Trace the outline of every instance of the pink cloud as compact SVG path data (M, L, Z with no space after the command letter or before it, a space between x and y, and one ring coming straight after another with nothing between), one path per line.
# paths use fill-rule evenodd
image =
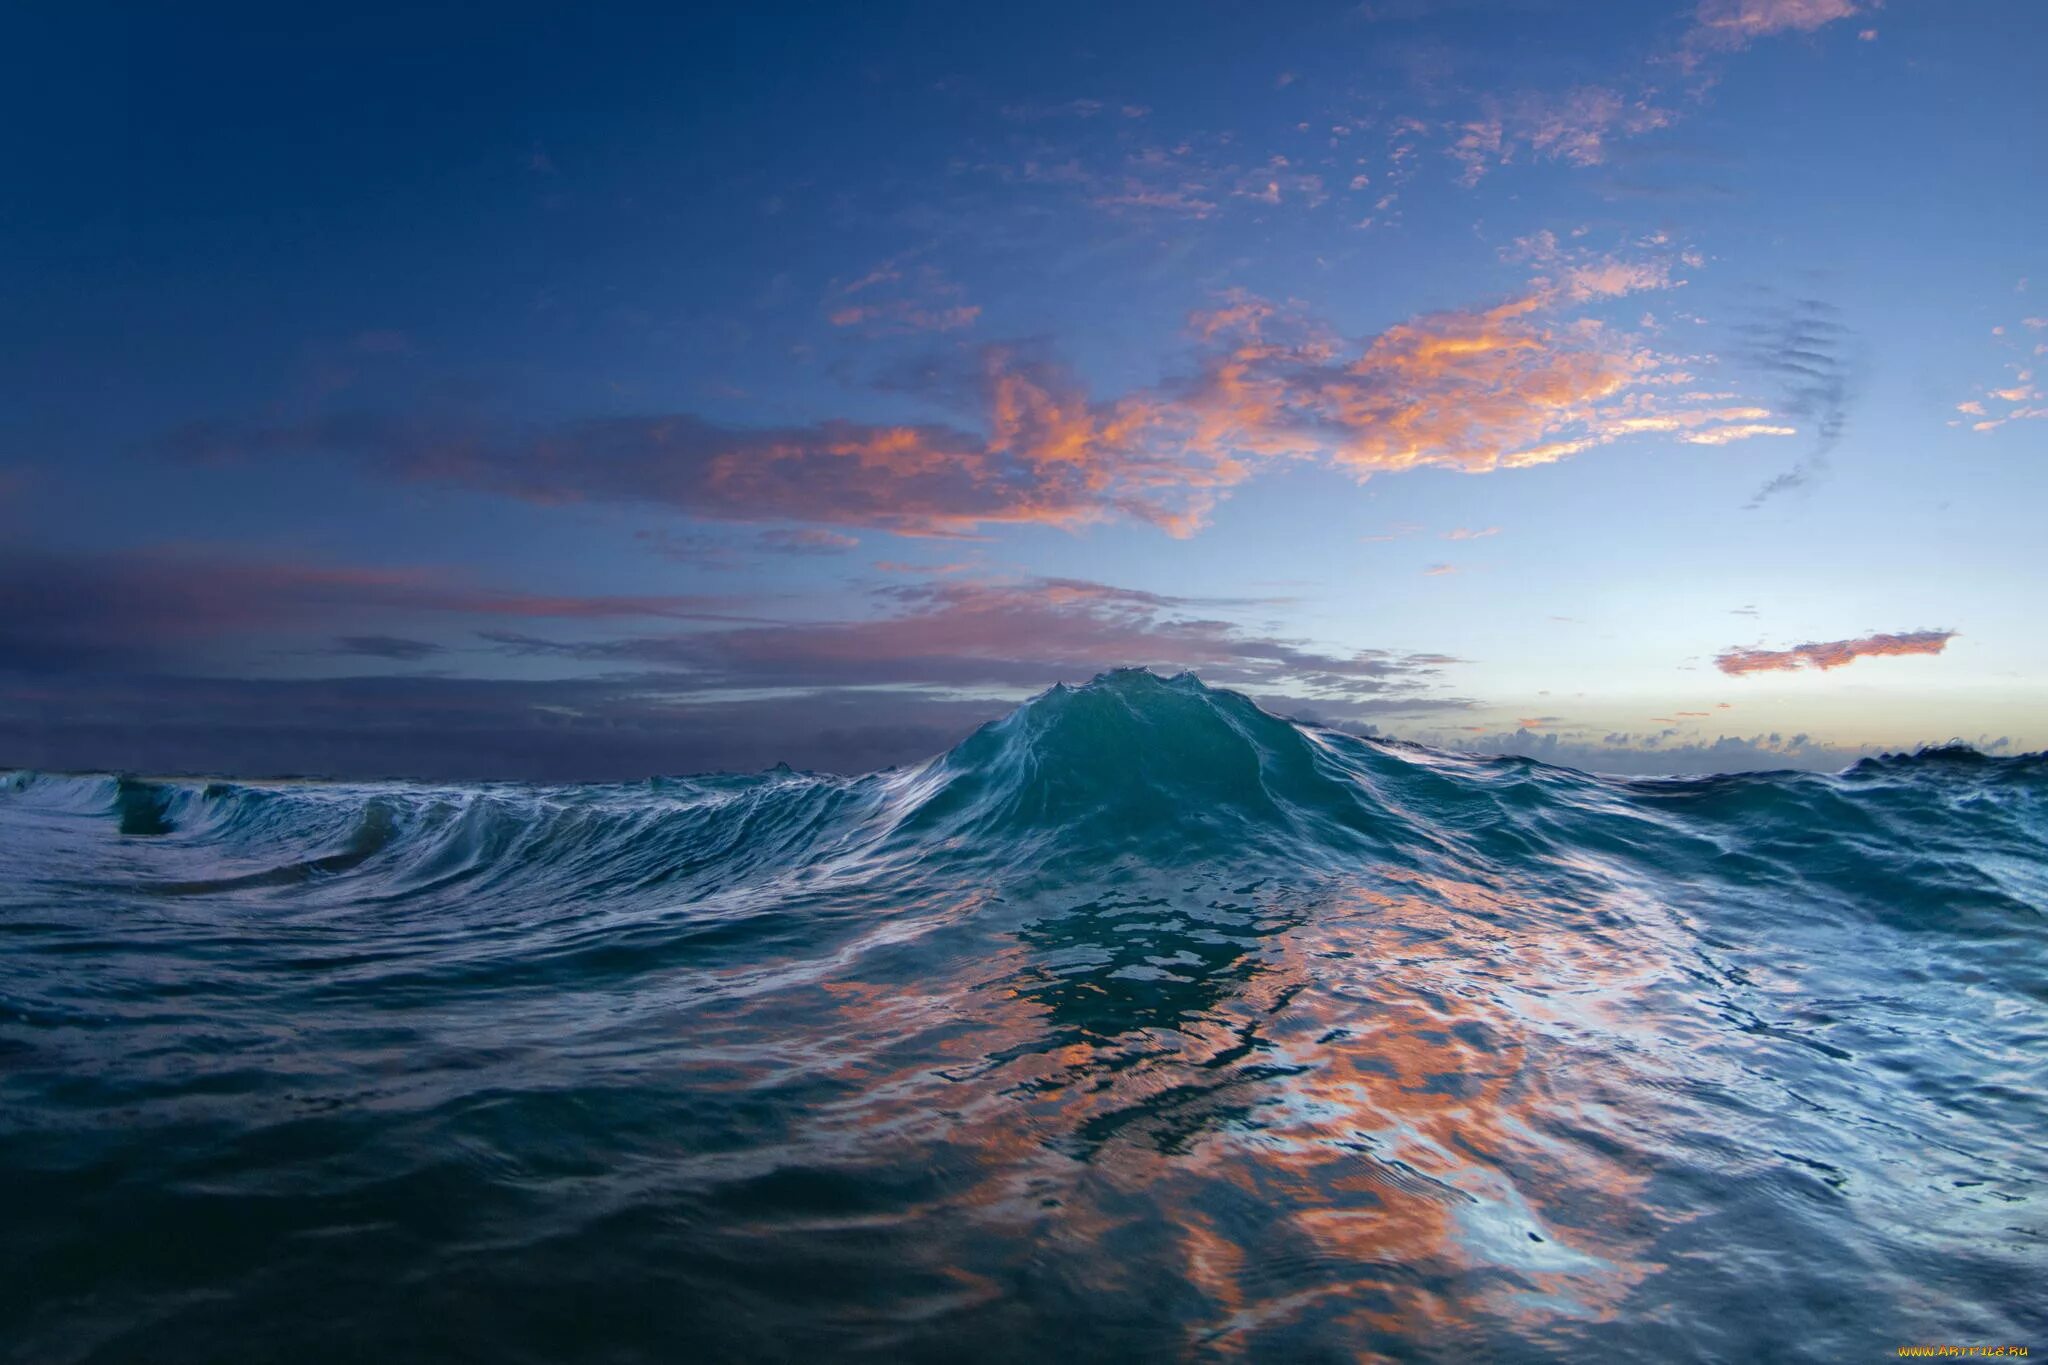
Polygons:
M1685 434L1682 439L1713 443L1792 430L1763 420L1767 409L1714 407L1664 392L1684 375L1675 362L1592 319L1562 317L1559 297L1546 288L1487 308L1424 314L1356 345L1270 313L1249 313L1240 301L1230 310L1244 321L1218 331L1229 344L1209 357L1197 382L1181 387L1158 413L1162 426L1179 426L1186 449L1231 459L1317 457L1360 476L1433 466L1478 473L1549 463L1638 434Z
M965 290L942 270L929 263L910 264L900 257L881 263L833 292L835 301L827 307L827 320L835 327L861 329L872 335L952 331L970 326L980 317L981 307L960 301Z
M1788 32L1811 32L1826 25L1867 11L1876 5L1860 5L1854 0L1702 0L1696 11L1692 40L1701 45L1729 49L1744 47L1757 38Z
M2043 394L2035 382L2035 371L2022 364L2014 363L2007 366L2013 377L2012 382L1996 388L1986 386L1979 389L1981 396L1955 404L1956 412L1980 419L1970 424L1973 431L1986 433L2011 422L2048 418L2048 406L2042 406ZM2032 329L2047 320L2031 318L2024 321ZM1994 411L1986 406L1987 401L2004 405L2004 411ZM2048 353L2048 346L2036 346L2035 354ZM1993 328L1994 336L2002 336L2005 328ZM1950 425L1960 425L1960 420L1951 420ZM2001 342L2009 348L2014 345L2009 342Z
M1357 715L1361 707L1425 709L1465 704L1433 692L1442 668L1460 661L1441 654L1373 650L1334 652L1248 629L1218 615L1250 603L1182 598L1073 579L950 579L890 585L875 594L885 613L862 620L771 623L603 641L556 641L518 634L494 633L485 638L516 654L615 664L631 663L682 670L694 689L910 685L1039 686L1058 679L1079 681L1108 668L1140 662L1159 667L1196 669L1211 683L1285 690L1289 696Z
M1192 374L1100 399L1063 368L1026 348L982 347L971 372L941 384L947 399L966 397L980 409L979 429L932 422L891 424L829 420L789 427L731 427L686 414L611 417L524 431L475 424L443 426L344 413L279 428L191 425L165 442L172 452L197 460L323 452L349 455L403 478L554 503L636 501L725 522L794 522L926 536L971 536L996 525L1035 524L1071 528L1128 517L1184 537L1199 529L1228 490L1278 462L1314 459L1360 478L1426 467L1478 473L1550 463L1637 435L1662 435L1701 445L1792 432L1762 407L1732 406L1693 391L1681 363L1592 318L1571 315L1572 294L1540 278L1529 291L1490 306L1422 314L1368 338L1346 339L1294 308L1240 295L1190 321L1199 342ZM858 297L890 285L892 266L847 286Z
M1922 630L1899 633L1883 633L1852 639L1806 643L1782 650L1736 647L1723 651L1714 661L1723 673L1737 676L1764 671L1795 671L1809 666L1824 671L1848 665L1860 658L1873 657L1940 654L1958 633L1952 630Z
M1653 105L1645 98L1604 86L1583 86L1558 94L1528 91L1507 99L1489 101L1483 114L1452 125L1454 136L1444 150L1463 167L1459 180L1468 187L1477 183L1489 170L1518 159L1559 161L1579 168L1604 163L1613 141L1667 127L1674 120L1671 112Z

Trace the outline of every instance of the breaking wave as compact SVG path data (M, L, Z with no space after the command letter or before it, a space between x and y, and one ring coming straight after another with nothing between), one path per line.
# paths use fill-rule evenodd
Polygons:
M0 794L0 1353L19 1361L351 1359L1173 1359L1218 1357L1550 1360L1587 1352L1676 1359L1844 1359L1924 1343L2041 1340L2048 1026L2048 760L1945 749L1865 761L1846 771L1634 781L1362 739L1286 721L1192 678L1123 671L1044 694L920 767L851 778L778 771L582 787L166 781L12 773Z

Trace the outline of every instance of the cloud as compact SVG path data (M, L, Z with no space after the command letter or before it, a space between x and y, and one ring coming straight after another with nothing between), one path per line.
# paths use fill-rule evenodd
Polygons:
M183 773L568 782L639 780L651 775L760 770L778 761L819 770L858 773L929 758L1009 708L1008 700L855 689L738 699L679 698L660 675L518 680L413 675L286 679L147 674L92 674L63 678L62 687L0 667L0 763L32 768Z
M1005 183L1026 185L1077 197L1082 203L1113 216L1149 220L1167 216L1200 221L1216 215L1234 195L1232 189L1249 185L1247 169L1232 157L1232 141L1187 137L1168 143L1147 141L1134 144L1120 138L1107 154L1092 146L1057 145L1035 138L1010 154L954 163L952 170L991 176Z
M1599 736L1523 728L1472 738L1456 733L1432 734L1431 741L1477 754L1517 756L1598 773L1640 776L1690 775L1792 769L1833 773L1885 750L1877 746L1829 745L1805 735L1764 734L1680 740L1673 731L1617 732Z
M965 372L930 366L906 386L926 400L965 401L980 414L978 430L939 421L891 424L829 419L791 427L734 427L686 413L602 417L542 426L350 412L284 424L196 422L159 443L170 454L203 462L321 454L352 459L392 477L549 503L624 502L658 506L712 522L788 522L929 536L969 536L1000 525L1078 526L1134 518L1181 537L1195 532L1229 490L1277 461L1317 460L1359 477L1433 467L1476 473L1546 464L1635 435L1664 434L1701 445L1789 432L1763 407L1713 405L1671 390L1690 378L1677 360L1572 309L1582 294L1636 283L1571 289L1542 276L1527 291L1490 306L1425 313L1372 336L1346 340L1295 309L1240 295L1191 320L1197 339L1194 372L1102 399L1035 346L986 346L965 354Z
M1974 432L1990 432L2010 422L2048 418L2048 406L2043 403L2043 394L2035 381L2035 371L2030 363L2023 361L2006 364L2012 380L1999 387L1981 386L1978 391L1981 397L1956 403L1956 412L1980 419L1969 424ZM2029 317L2022 324L2030 330L2042 330L2048 319ZM2032 345L2033 356L2048 355L2048 343ZM1996 343L2007 350L2020 350L2019 345L2009 339ZM2001 326L1992 328L1993 337L2006 337L2007 329ZM2000 404L2002 410L1994 410L1986 404ZM1950 426L1959 425L1960 421L1951 421Z
M685 605L656 598L544 598L450 583L419 571L383 573L131 555L98 564L10 552L0 596L0 761L23 765L243 773L615 781L656 773L759 768L778 759L850 773L934 754L1030 691L1127 662L1193 668L1210 682L1247 690L1270 709L1371 733L1374 717L1459 715L1476 705L1441 686L1456 658L1425 651L1332 651L1240 622L1254 600L1201 600L1068 578L901 583L875 590L868 619L733 622L667 616ZM473 631L471 642L527 659L519 678L395 674L259 678L218 675L219 643L241 643L247 668L280 666L286 656L261 647L282 618L347 652L404 662L480 655L392 632L334 632L334 621L422 613ZM1841 766L1839 754L1795 738L1674 746L1669 735L1611 735L1598 743L1527 732L1562 718L1526 715L1516 751L1611 772L1693 772L1759 765ZM670 631L589 638L588 625L609 620L672 620ZM578 635L538 634L528 620L578 626ZM1803 648L1837 666L1841 644ZM152 583L175 577L177 590L152 596ZM553 660L570 675L534 677Z
M1427 576L1447 576L1456 574L1459 570L1455 565L1448 563L1432 563L1424 568L1423 573Z
M1441 538L1452 541L1465 541L1491 537L1499 534L1501 528L1493 525L1482 529L1471 529L1460 527L1443 533Z
M875 587L861 619L699 620L667 598L541 598L445 583L433 577L137 554L94 561L13 555L0 602L0 762L55 766L464 777L604 778L786 761L851 771L930 755L1026 693L1126 664L1198 669L1208 681L1249 689L1282 710L1340 720L1463 709L1472 703L1442 691L1442 672L1459 661L1434 651L1328 650L1236 619L1270 601L1193 599L1066 578L924 579ZM523 659L516 678L397 675L311 679L264 675L302 670L309 651L279 646L309 633L331 647L313 651L407 664L435 656L503 673L505 655ZM462 647L382 627L425 614L462 629ZM635 623L655 620L669 627L629 634ZM592 636L608 620L627 629Z
M1873 4L1859 4L1854 0L1702 0L1695 12L1695 24L1687 39L1692 46L1732 50L1745 47L1758 38L1788 32L1809 32L1877 7Z
M1441 134L1444 153L1459 164L1459 182L1470 188L1499 166L1546 161L1587 168L1609 162L1622 142L1677 124L1680 111L1658 104L1659 90L1650 82L1625 80L1619 83L1590 83L1559 91L1532 90L1482 96L1470 110L1431 126L1412 119L1416 132ZM1762 37L1789 32L1811 32L1837 20L1878 8L1878 0L1703 0L1694 11L1692 24L1675 45L1650 56L1650 68L1672 63L1692 74L1712 57L1740 51ZM1676 185L1613 184L1614 194L1687 195L1728 193L1691 177Z
M333 652L406 662L416 661L440 652L442 647L435 643L408 638L382 635L337 636Z
M981 567L979 562L972 560L932 563L923 563L889 560L874 560L870 566L878 572L890 574L944 576L968 572Z
M1031 123L1065 118L1092 119L1108 112L1126 119L1142 119L1151 112L1147 106L1127 101L1107 100L1083 97L1060 102L1021 102L1002 106L1000 114L1012 122Z
M1207 359L1201 378L1178 391L1168 419L1181 422L1185 447L1218 455L1312 456L1361 477L1433 466L1475 473L1550 463L1635 435L1684 433L1693 442L1739 439L1785 430L1756 420L1770 416L1768 409L1715 407L1665 392L1687 376L1675 361L1593 319L1567 316L1555 290L1543 286L1491 307L1424 314L1353 346L1281 314L1248 316L1212 334L1229 343Z
M1813 441L1805 457L1790 470L1776 476L1758 489L1745 506L1753 510L1778 493L1810 485L1828 471L1830 457L1846 430L1852 384L1850 364L1846 356L1850 334L1836 307L1818 299L1802 298L1781 304L1736 327L1738 359L1780 389L1778 407L1787 415L1802 419L1813 429Z
M762 548L780 553L798 555L836 555L857 547L860 543L859 538L819 528L802 528L798 529L774 529L762 532L756 541Z
M1651 253L1630 258L1561 241L1548 229L1515 240L1500 253L1504 261L1531 263L1544 272L1531 282L1532 290L1562 302L1574 304L1684 286L1684 279L1673 280L1674 264L1699 264L1697 254L1677 250L1662 233L1634 245Z
M593 622L638 619L703 622L744 622L743 599L709 595L598 595L538 594L479 587L446 570L400 566L374 567L244 559L170 549L95 555L12 548L0 550L0 653L20 669L47 671L174 659L219 642L311 633L356 641L355 653L378 653L372 646L381 641L388 658L396 633L346 629L352 624L422 616Z
M936 423L887 425L828 420L794 428L730 427L688 413L598 418L526 430L496 424L418 422L372 414L342 415L290 426L192 425L173 435L172 450L256 459L311 452L355 459L388 475L425 483L508 495L543 504L594 501L640 503L722 522L795 521L923 535L962 535L993 525L1029 523L1074 527L1125 511L1163 524L1173 522L1180 493L1158 476L1142 477L1122 445L1119 414L1091 404L1062 376L1010 368L998 356L988 362L994 432L983 435Z
M511 631L485 631L485 641L514 654L579 661L673 668L685 672L696 690L888 685L1035 688L1060 680L1081 681L1108 668L1135 663L1200 671L1209 682L1279 691L1304 700L1350 701L1427 693L1449 657L1373 650L1337 654L1244 628L1209 611L1251 605L1243 602L1213 603L1071 579L947 579L878 588L874 599L885 614L853 621L805 621L599 640L560 640Z
M1687 432L1679 436L1680 441L1690 444L1716 446L1763 436L1788 436L1797 434L1798 428L1771 423L1738 422L1705 430ZM1790 476L1780 476L1773 484L1779 484Z
M1586 85L1560 93L1525 92L1506 99L1486 99L1482 113L1453 127L1454 136L1444 151L1461 165L1460 183L1472 187L1492 168L1512 163L1519 156L1560 162L1581 168L1606 162L1613 139L1639 135L1669 126L1675 115L1652 104L1646 96L1632 95L1608 86Z
M1951 630L1919 630L1899 633L1883 633L1852 639L1806 643L1782 650L1733 647L1716 656L1715 665L1724 673L1737 676L1764 671L1794 671L1810 666L1823 671L1845 666L1865 657L1941 654L1958 632Z
M935 263L911 259L919 253L912 251L885 260L852 281L834 285L826 301L827 320L836 328L857 328L870 337L922 332L949 332L970 326L979 318L981 307L964 302L964 288Z
M633 535L664 559L701 568L732 571L754 561L749 556L764 555L789 556L822 556L842 554L860 545L859 538L820 528L769 528L747 540L736 541L728 535L673 531L668 529L642 529Z

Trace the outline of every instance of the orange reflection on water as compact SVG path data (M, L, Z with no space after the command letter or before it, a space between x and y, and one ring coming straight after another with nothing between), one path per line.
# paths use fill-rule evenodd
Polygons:
M1613 1048L1574 1048L1576 1031L1627 1017L1630 1003L1670 968L1644 940L1588 931L1586 907L1532 907L1470 882L1387 869L1388 889L1360 889L1319 911L1285 946L1314 981L1273 1031L1277 1047L1303 1065L1268 1112L1265 1131L1237 1139L1258 1149L1255 1160L1221 1168L1270 1192L1280 1171L1292 1193L1285 1220L1332 1267L1349 1267L1350 1287L1370 1303L1346 1315L1357 1325L1388 1333L1457 1334L1478 1314L1511 1318L1558 1313L1607 1316L1653 1267L1640 1258L1648 1237L1637 1215L1645 1174L1560 1135L1583 1118L1580 1105L1629 1089Z
M1645 1163L1630 1160L1615 1107L1644 1092L1646 1003L1674 968L1632 906L1598 900L1535 906L1473 882L1377 868L1374 884L1291 904L1183 893L1057 907L953 950L926 981L849 954L838 971L750 1001L744 1013L807 1014L803 1050L791 1051L787 1026L751 1083L799 1074L820 1093L778 1160L872 1172L905 1196L868 1226L897 1238L895 1252L956 1285L918 1311L1000 1314L989 1284L1131 1317L1164 1315L1202 1351L1307 1349L1400 1354L1402 1341L1483 1342L1486 1324L1610 1316L1654 1266L1645 1257L1656 1227L1644 1210ZM1573 1135L1594 1129L1609 1139L1596 1148Z

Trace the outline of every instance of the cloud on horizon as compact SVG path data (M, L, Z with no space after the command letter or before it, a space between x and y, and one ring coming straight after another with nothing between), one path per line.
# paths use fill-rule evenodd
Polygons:
M1716 656L1715 663L1722 673L1736 676L1769 671L1796 671L1809 666L1824 671L1849 665L1859 658L1940 654L1958 632L1951 630L1921 630L1898 633L1881 633L1857 638L1823 642L1809 642L1781 650L1733 647Z
M1480 755L1512 755L1596 773L1648 777L1784 770L1838 772L1863 759L1899 751L1897 746L1829 744L1805 734L1720 735L1710 740L1679 739L1676 730L1611 733L1597 738L1540 732L1526 728L1482 737L1438 736L1444 746ZM1978 737L1972 745L1984 753L2002 753L2012 748L2008 738Z
M756 619L743 611L749 599L710 594L588 595L527 593L478 586L456 572L429 567L341 565L237 558L170 547L99 555L0 547L0 655L15 669L40 671L178 657L203 645L275 633L336 635L355 641L354 653L389 654L394 633L344 629L351 624L415 617L597 621L639 618L728 623Z
M788 762L849 772L929 756L1030 692L1125 665L1198 669L1209 682L1246 689L1280 709L1343 721L1461 709L1472 704L1441 689L1443 670L1460 661L1437 652L1329 651L1233 619L1275 605L1264 599L1203 600L1061 578L933 578L871 587L872 615L852 620L779 620L702 610L707 598L544 596L480 588L425 571L259 563L161 551L93 557L14 550L0 570L0 762L45 766L461 777L599 778ZM375 661L377 674L318 678L292 677L318 659ZM430 661L437 672L388 671ZM609 622L628 630L592 635Z
M1036 689L1057 681L1079 682L1108 669L1131 664L1195 670L1217 685L1258 688L1304 700L1426 709L1445 702L1430 691L1443 667L1459 661L1440 654L1366 650L1343 654L1319 651L1299 641L1267 635L1206 612L1257 605L1250 602L1207 602L1070 579L948 579L880 587L874 595L885 614L853 621L806 621L592 640L562 640L503 630L484 632L485 642L515 655L678 669L696 690L896 686Z

